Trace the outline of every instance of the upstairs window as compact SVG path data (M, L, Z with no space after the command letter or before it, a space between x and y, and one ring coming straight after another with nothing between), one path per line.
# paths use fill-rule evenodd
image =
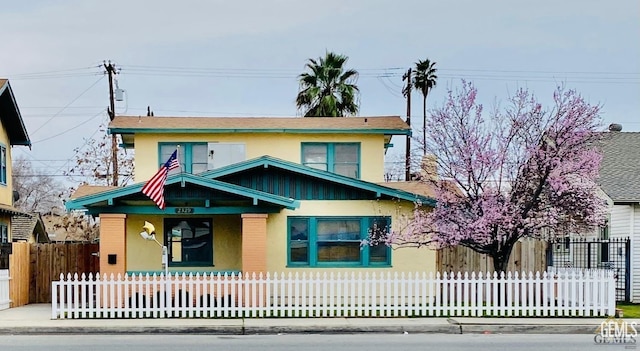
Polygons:
M6 185L7 183L7 151L5 146L1 145L0 146L0 184Z
M223 143L209 143L204 142L200 143L160 143L159 147L160 151L159 167L166 162L179 145L178 152L178 160L182 169L174 169L168 174L174 174L182 172L196 174L245 160L245 144Z
M9 243L8 230L8 226L5 224L0 224L0 243Z
M210 142L208 145L208 169L211 170L244 161L246 158L245 144L239 143L222 143Z
M360 160L360 143L302 143L302 164L314 168L327 171L354 178L359 178Z
M180 169L171 170L169 174L176 174L182 172L197 174L207 170L207 143L161 143L159 146L159 150L160 154L158 167L162 166L169 158L174 151L178 148L178 161L180 164Z

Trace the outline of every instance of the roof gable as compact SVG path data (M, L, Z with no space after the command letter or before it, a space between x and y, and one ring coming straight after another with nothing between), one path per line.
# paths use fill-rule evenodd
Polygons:
M0 120L4 128L7 132L9 139L10 145L17 145L32 146L27 132L10 85L8 80L4 79L0 79Z
M38 214L34 214L36 215L22 216L13 215L11 219L11 229L12 241L24 241L31 242L31 238L35 242L44 243L49 242L49 240L44 224L40 215Z
M356 199L363 199L361 194L365 192L374 195L373 198L395 198L413 202L417 201L427 206L435 206L435 200L430 197L401 190L317 169L269 156L263 156L254 159L241 162L214 170L201 173L200 176L239 184L246 187L251 187L267 192L281 194L286 194L299 200L312 199L341 199L345 200ZM273 169L289 172L292 176L288 182L286 176L281 174L270 184L264 179L273 176ZM291 181L300 176L310 178L312 182L298 181L298 185L291 185ZM334 196L325 194L334 192ZM265 169L270 171L257 171ZM283 190L284 186L290 186L288 187ZM275 185L279 183L283 186Z
M172 207L172 200L181 201L188 200L198 196L193 194L193 189L190 191L181 191L178 189L186 189L187 183L200 188L213 190L222 193L227 194L231 200L241 198L249 201L255 206L262 204L269 206L277 206L292 209L299 207L299 202L293 199L275 195L243 187L233 184L225 183L220 181L186 173L182 173L169 176L165 184L165 200L168 207ZM151 200L143 194L141 192L144 182L123 187L94 193L70 199L66 204L67 209L89 209L92 207L98 207L102 208L113 206L117 200L123 199L127 199L139 205L152 204ZM202 203L210 203L208 199Z
M605 132L603 135L601 148L602 156L600 171L599 183L602 189L613 201L618 203L625 202L640 202L640 132Z

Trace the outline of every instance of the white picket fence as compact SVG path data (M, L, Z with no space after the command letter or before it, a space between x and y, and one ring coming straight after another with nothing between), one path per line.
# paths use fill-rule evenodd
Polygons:
M10 283L9 270L0 270L0 310L8 309L10 306L10 302L9 285Z
M170 275L166 280L164 275L96 276L61 275L60 280L52 283L52 318L241 318L264 317L372 317L481 316L612 316L615 311L614 277L611 272L600 270L575 270L557 274L481 274L453 274L369 272L329 273L288 273L237 275L220 274Z

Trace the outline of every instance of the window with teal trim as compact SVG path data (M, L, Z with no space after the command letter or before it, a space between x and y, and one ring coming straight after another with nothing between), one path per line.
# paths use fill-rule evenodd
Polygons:
M5 224L0 224L0 243L7 243L9 242L8 231L8 226Z
M2 184L6 185L7 183L7 151L5 146L1 145L0 146L0 184Z
M178 160L181 166L181 169L174 169L168 174L173 174L183 172L195 174L203 172L207 170L208 163L207 154L207 143L159 143L159 150L160 155L159 162L159 167L167 161L171 155L177 148L178 144L180 147L178 150Z
M288 217L288 266L328 267L355 266L364 267L373 266L390 265L390 248L384 244L372 246L362 245L362 241L372 236L387 235L390 227L390 217Z
M210 219L194 218L167 218L164 220L165 236L165 243L169 251L169 266L213 266L213 241L212 222Z
M318 169L327 171L354 178L359 178L360 158L360 143L302 143L302 163L307 166Z

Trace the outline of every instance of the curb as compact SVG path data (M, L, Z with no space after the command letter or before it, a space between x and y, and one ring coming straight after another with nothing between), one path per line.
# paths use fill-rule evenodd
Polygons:
M595 330L593 325L545 325L481 324L452 324L432 325L428 327L418 325L370 326L257 326L250 327L242 326L169 326L113 327L53 327L49 326L37 327L8 327L0 328L0 335L85 334L120 334L124 335L139 334L198 334L221 335L262 335L285 334L366 334L370 333L389 334L535 334L593 334Z

